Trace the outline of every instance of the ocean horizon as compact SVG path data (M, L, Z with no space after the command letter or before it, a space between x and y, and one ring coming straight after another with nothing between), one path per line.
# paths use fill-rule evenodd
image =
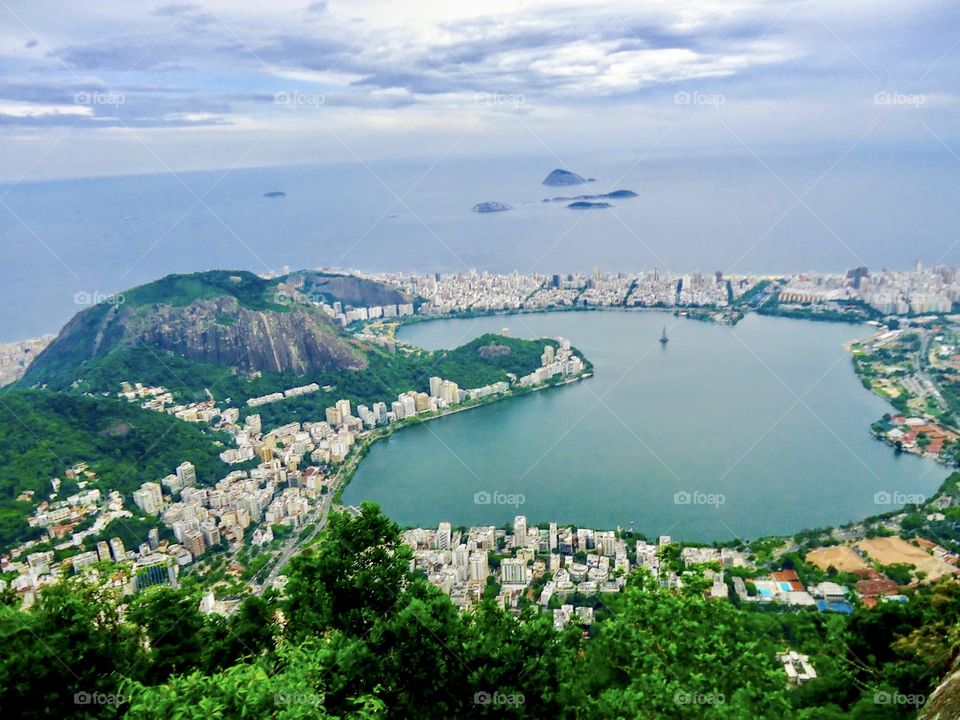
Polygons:
M773 274L810 271L840 272L854 266L910 268L918 257L927 265L960 263L953 230L960 222L960 211L944 197L958 179L957 169L938 156L914 156L910 163L896 164L897 156L868 148L855 150L825 174L836 155L773 154L763 162L739 156L685 158L624 153L622 157L569 157L567 164L552 156L511 157L494 160L441 159L435 163L407 161L311 165L37 181L0 185L0 228L8 258L0 268L0 342L54 333L89 301L174 273L216 269L245 269L260 273L324 266L366 272L457 272L472 269L494 272L632 272L645 270ZM632 189L639 197L613 200L611 209L577 211L545 198L607 192L617 189ZM568 187L546 187L541 182L555 167L565 167L596 182ZM470 211L476 203L507 202L514 210L484 214Z

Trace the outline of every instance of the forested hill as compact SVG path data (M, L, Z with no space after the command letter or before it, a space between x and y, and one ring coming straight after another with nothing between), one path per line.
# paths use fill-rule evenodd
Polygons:
M216 441L224 439L196 424L187 423L170 416L146 410L119 400L37 390L16 389L4 392L0 400L0 550L33 536L26 519L37 503L53 491L50 481L54 477L63 480L60 496L65 497L78 489L75 481L66 481L66 471L77 463L89 463L88 470L96 474L87 487L119 491L126 496L126 506L132 506L130 495L142 482L159 480L174 471L181 462L190 461L196 466L200 483L212 483L229 472L229 467L220 461ZM33 501L18 501L17 497L28 490L36 493Z

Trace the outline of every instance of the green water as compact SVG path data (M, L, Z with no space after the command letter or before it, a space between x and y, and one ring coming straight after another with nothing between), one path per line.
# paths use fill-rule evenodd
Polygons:
M651 312L593 312L543 314L436 321L402 328L401 339L426 348L455 347L482 333L508 328L511 335L530 338L561 335L569 338L595 363L596 377L576 384L519 397L404 430L373 447L343 495L347 504L373 499L399 524L433 526L444 520L463 525L501 524L522 513L532 522L555 521L599 528L631 527L650 535L668 534L691 540L749 538L848 522L895 508L875 502L877 493L934 493L948 471L914 456L899 455L870 436L869 425L890 408L860 385L843 344L874 331L868 327L749 316L733 329ZM665 348L656 342L665 323L672 341Z

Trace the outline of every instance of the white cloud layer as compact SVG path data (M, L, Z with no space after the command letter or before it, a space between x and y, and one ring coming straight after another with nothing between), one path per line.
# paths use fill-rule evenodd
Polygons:
M921 0L908 4L879 0L851 4L822 0L776 2L772 0L527 1L489 0L483 4L364 0L273 0L166 0L138 3L119 0L8 2L0 5L0 151L11 160L4 171L10 176L139 172L129 148L151 141L172 167L225 167L237 162L232 142L209 142L211 132L256 146L241 163L268 164L294 157L302 162L437 153L466 132L462 152L519 151L530 146L531 135L554 142L613 147L635 141L638 126L654 134L682 121L685 129L668 140L677 150L727 146L731 140L718 118L757 138L776 143L839 142L856 137L877 116L884 124L878 136L908 138L918 127L908 113L894 113L873 99L879 91L926 98L911 107L947 142L958 134L953 114L960 57L960 6L939 0ZM90 141L118 147L92 164L88 153L78 153L76 163L44 155L55 139L61 154ZM723 103L699 103L705 97L723 97Z

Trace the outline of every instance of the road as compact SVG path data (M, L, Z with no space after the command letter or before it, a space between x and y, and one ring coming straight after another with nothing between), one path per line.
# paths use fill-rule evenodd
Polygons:
M315 524L310 533L303 537L298 534L293 535L274 553L273 567L262 584L256 583L255 578L248 583L254 595L260 595L270 587L283 570L291 558L299 552L302 547L310 544L316 536L326 525L334 498L346 478L351 477L369 445L378 440L382 433L373 433L365 437L346 463L338 469L326 495L321 495L318 505L308 517L304 527Z

